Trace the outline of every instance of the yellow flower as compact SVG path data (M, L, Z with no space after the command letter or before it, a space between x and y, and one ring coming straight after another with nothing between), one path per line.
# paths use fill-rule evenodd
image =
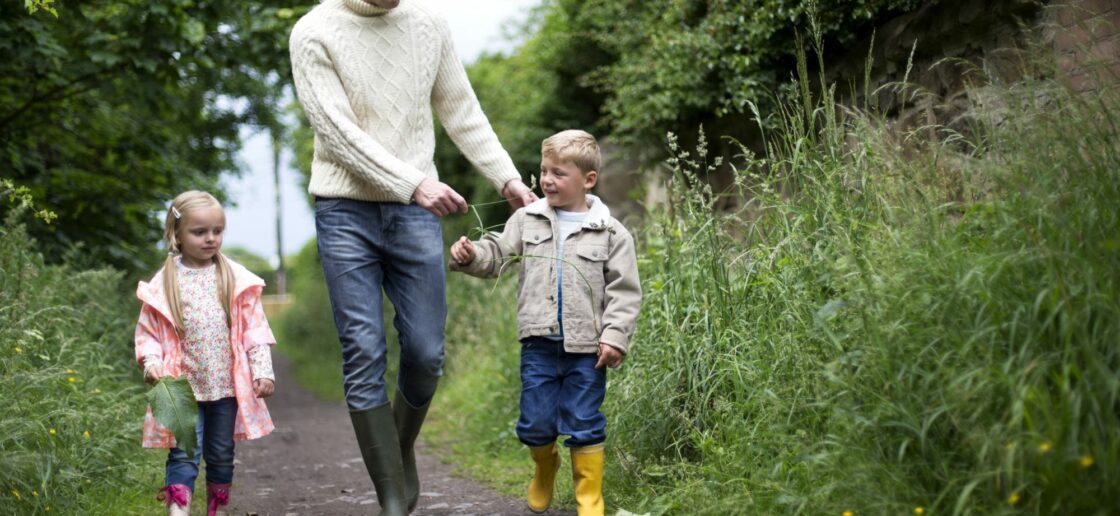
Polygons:
M916 507L915 507L913 511L915 515L920 515L924 514L924 508L920 506Z
M51 509L49 505L45 507L45 512L50 512Z
M15 489L12 489L11 492L18 502L22 499L22 498L19 491Z
M1093 456L1086 454L1081 457L1079 461L1080 467L1083 469L1087 469L1094 465L1095 462Z
M68 377L68 382L71 383L75 383L76 379L72 376L70 377Z
M77 372L68 368L69 369L66 369L66 374L74 374Z
M1052 443L1048 441L1044 441L1038 445L1038 452L1045 454L1050 452L1052 448Z
M57 433L55 428L50 428L49 430L49 434L52 435L52 436L57 434Z
M22 348L18 346L17 345L14 349L14 351L18 354L23 352Z
M1016 505L1019 503L1020 499L1020 494L1016 491L1011 494L1008 499L1008 503L1011 505Z
M101 389L99 388L95 388L93 392L96 394L97 394L101 393Z
M38 495L37 491L35 490L34 489L31 493L33 497L37 497Z
M847 510L842 513L842 516L854 516L854 515L853 511L849 510Z
M89 439L91 436L90 432L88 430L84 432L83 435L86 439Z

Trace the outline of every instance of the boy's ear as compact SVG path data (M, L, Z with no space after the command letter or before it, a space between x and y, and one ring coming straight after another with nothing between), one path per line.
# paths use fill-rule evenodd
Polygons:
M597 183L597 171L592 170L584 173L584 178L585 182L584 187L585 190L589 190L593 188Z

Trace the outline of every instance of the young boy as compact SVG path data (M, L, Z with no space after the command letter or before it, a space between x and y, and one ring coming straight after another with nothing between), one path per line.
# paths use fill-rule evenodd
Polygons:
M497 277L515 258L522 263L518 301L518 336L522 344L520 415L516 428L519 439L528 446L537 469L528 489L528 507L534 512L544 512L551 503L559 457L555 443L560 434L570 436L564 443L571 451L574 490L579 515L603 515L602 481L606 417L599 411L605 395L606 367L617 368L628 351L640 305L641 295L633 238L598 198L587 193L596 184L601 157L596 139L585 131L567 130L543 140L539 185L546 197L518 210L506 223L502 234L491 233L475 243L462 236L451 248L452 269L480 277Z

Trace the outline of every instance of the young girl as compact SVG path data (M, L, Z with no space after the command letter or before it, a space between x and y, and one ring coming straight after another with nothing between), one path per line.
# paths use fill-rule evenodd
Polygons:
M165 376L180 377L185 375L199 404L198 443L192 458L176 446L171 432L154 420L150 407L144 420L143 447L170 448L166 464L166 481L157 499L166 500L170 515L188 515L201 455L205 458L208 515L227 504L234 466L234 440L255 439L269 434L274 428L263 399L273 394L275 384L269 347L275 343L260 302L264 281L220 253L225 220L221 204L208 193L188 190L175 198L165 218L165 237L169 249L168 258L149 283L140 282L136 294L143 303L135 335L135 352L147 382L154 382Z

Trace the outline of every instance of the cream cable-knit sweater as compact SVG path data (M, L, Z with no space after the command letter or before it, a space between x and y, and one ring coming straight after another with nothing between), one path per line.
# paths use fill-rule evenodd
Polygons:
M297 94L315 132L315 147L309 191L314 196L409 203L418 184L425 178L439 179L433 160L435 145L433 107L454 143L499 191L509 180L521 178L483 113L453 46L447 21L419 0L402 0L400 6L388 11L359 0L326 0L297 21L290 38L290 52Z

